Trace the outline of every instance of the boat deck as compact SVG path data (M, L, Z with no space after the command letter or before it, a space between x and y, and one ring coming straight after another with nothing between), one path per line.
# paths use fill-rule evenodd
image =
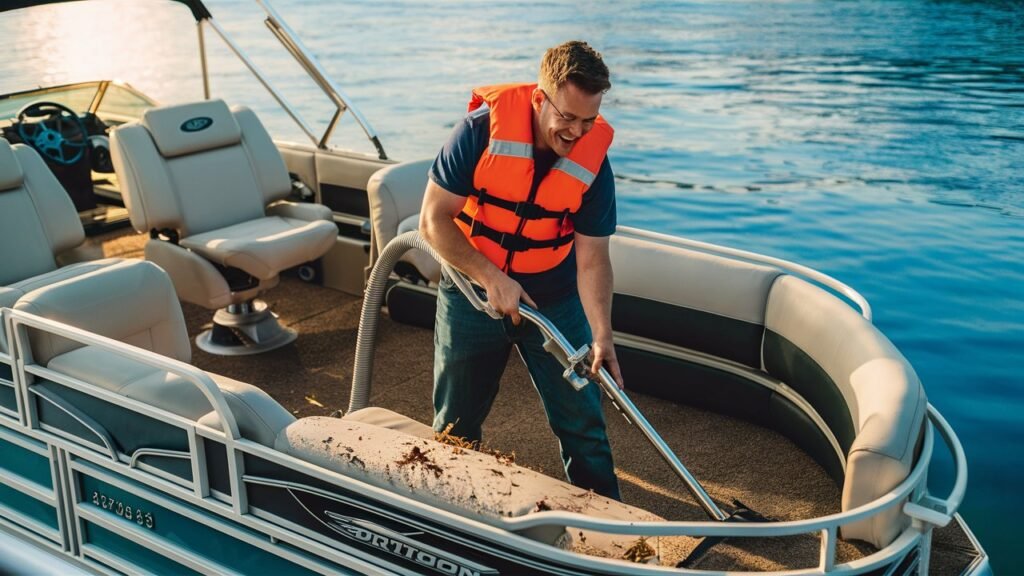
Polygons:
M810 518L839 512L841 492L824 470L783 436L771 430L729 417L634 394L630 397L717 502L729 503L736 498L764 515L783 521ZM348 406L361 299L283 276L280 285L263 297L286 325L299 331L295 344L265 354L246 357L216 357L193 348L193 363L206 370L259 386L298 417L329 415ZM514 452L517 463L559 478L564 478L556 440L546 423L540 401L517 354L511 355L495 405L484 426L484 444L503 452ZM432 332L388 321L385 316L378 331L371 402L429 424L432 419ZM672 520L705 520L704 513L648 442L606 403L608 430L624 501ZM786 539L731 540L719 545L697 565L705 570L788 570L817 567L819 560L819 538L811 534ZM973 558L967 536L954 524L936 534L931 561L932 574L960 574ZM124 230L88 240L96 256L141 257L144 237ZM183 306L189 334L196 334L210 323L212 312L187 304ZM849 561L874 551L864 543L839 542L836 562ZM682 558L697 542L680 537L660 550L663 561ZM626 383L641 378L643 374L625 374Z

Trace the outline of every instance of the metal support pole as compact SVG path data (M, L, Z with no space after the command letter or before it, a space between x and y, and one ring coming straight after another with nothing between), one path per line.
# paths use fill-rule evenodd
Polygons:
M314 134L312 130L298 114L284 96L275 89L259 69L241 50L212 18L207 22L264 87L314 144L318 143L318 139Z
M209 100L211 95L210 89L207 58L203 25L205 19L197 21L198 46L199 46L201 68L202 72L204 99Z

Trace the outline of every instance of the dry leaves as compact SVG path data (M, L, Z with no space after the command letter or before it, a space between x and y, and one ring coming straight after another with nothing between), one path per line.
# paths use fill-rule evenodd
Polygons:
M656 552L647 542L646 537L640 537L622 556L623 559L636 563L644 563L656 556Z

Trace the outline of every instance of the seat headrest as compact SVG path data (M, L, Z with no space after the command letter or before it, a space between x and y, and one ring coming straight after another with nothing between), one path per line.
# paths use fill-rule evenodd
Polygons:
M231 145L241 141L241 130L231 111L223 100L210 100L194 103L150 109L143 114L142 123L149 131L161 155L166 158L170 158Z
M20 165L15 156L12 148L7 140L0 138L0 192L22 186L24 178L24 174Z

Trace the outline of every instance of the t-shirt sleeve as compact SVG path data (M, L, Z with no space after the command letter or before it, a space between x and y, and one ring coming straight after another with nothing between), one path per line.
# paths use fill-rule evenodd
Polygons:
M475 168L485 146L489 132L489 110L485 107L481 107L456 124L448 140L441 149L429 171L429 177L442 188L457 195L468 196L473 188L473 183Z
M615 185L614 178L608 158L605 157L598 174L588 191L584 194L580 208L572 218L575 231L587 236L601 237L614 234L617 223L615 196Z

